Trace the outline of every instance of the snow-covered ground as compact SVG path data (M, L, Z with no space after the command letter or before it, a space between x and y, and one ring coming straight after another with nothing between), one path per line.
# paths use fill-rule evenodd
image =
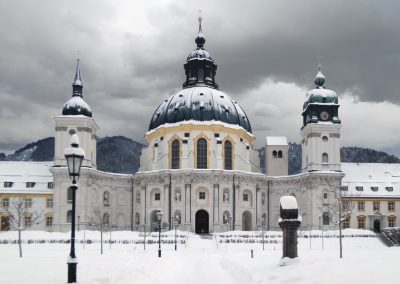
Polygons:
M382 283L389 284L400 283L397 271L400 257L400 247L389 248L385 246L369 231L346 230L347 237L343 239L343 259L339 259L338 238L324 238L324 249L322 249L322 240L318 231L312 231L311 243L307 232L302 232L299 241L299 257L296 261L288 262L286 266L281 266L281 244L280 232L266 232L268 242L262 251L262 244L258 242L252 243L252 240L260 241L260 234L245 232L230 232L215 236L203 237L185 232L179 232L181 241L187 244L178 244L178 250L174 251L174 244L162 244L162 258L157 257L158 244L146 244L146 251L138 242L144 238L136 232L112 232L112 239L118 241L110 246L104 243L104 254L100 256L99 232L86 231L86 238L94 242L83 247L82 242L76 245L78 260L78 283L116 284L129 283L216 283L220 284L237 283L316 283L321 284L338 283ZM37 240L69 240L69 234L28 231L23 233L23 240L32 242L23 244L23 258L18 258L18 244L2 244L5 239L9 242L16 239L17 232L0 233L0 283L66 283L67 271L67 258L69 251L69 244L59 243L31 243ZM163 240L173 240L173 232L166 232ZM79 231L77 240L83 240L83 231ZM325 236L334 236L336 232L325 232ZM109 240L109 233L104 233L105 240ZM159 237L155 234L150 239L155 240ZM253 248L254 258L250 257ZM236 243L239 238L242 243ZM353 237L359 235L364 237Z

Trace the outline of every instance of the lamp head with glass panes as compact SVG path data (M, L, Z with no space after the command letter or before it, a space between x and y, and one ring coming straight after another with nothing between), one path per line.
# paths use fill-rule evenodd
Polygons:
M65 149L64 154L65 157L67 161L69 175L73 178L73 181L75 181L75 177L79 177L81 168L82 162L85 156L85 152L84 151L79 145L79 139L77 134L73 134L71 137L71 147Z

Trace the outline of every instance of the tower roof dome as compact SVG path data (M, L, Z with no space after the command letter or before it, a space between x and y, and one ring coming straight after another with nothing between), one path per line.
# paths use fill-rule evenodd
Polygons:
M80 61L78 58L74 80L72 84L73 90L73 94L71 98L63 105L62 115L83 115L88 117L92 117L92 112L90 106L84 101L82 92L83 88L80 71Z

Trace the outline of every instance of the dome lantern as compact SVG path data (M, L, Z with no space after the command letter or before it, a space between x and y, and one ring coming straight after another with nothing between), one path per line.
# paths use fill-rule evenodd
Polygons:
M217 66L214 62L214 60L209 53L204 47L206 41L202 31L202 17L198 18L199 25L199 29L197 37L196 36L195 41L197 48L190 53L187 58L187 61L184 65L186 79L183 84L183 88L189 88L195 86L206 86L218 89L218 85L215 81L215 78Z

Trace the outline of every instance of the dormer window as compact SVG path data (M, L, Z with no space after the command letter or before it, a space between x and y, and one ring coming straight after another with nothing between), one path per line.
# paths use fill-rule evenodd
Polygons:
M363 191L363 186L356 186L356 190L359 191Z
M348 186L341 186L341 191L348 191Z
M375 192L379 191L378 190L378 187L374 186L370 188L372 189L371 190Z
M11 188L13 186L13 182L4 182L4 188Z
M385 189L389 192L393 192L393 187L386 187Z
M48 182L47 188L49 189L53 189L54 185L54 183L52 182Z
M35 186L35 182L27 182L26 184L26 188L33 188Z

